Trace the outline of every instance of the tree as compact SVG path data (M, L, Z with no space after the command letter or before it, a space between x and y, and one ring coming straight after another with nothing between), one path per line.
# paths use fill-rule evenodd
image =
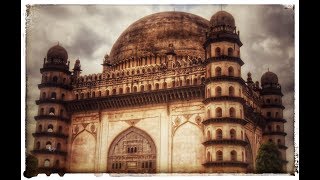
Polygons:
M259 173L283 173L282 167L282 163L281 154L276 145L272 142L267 142L269 143L262 144L259 149L256 161L256 172Z
M38 175L38 159L34 156L30 154L28 154L26 158L26 170L24 172L24 176L28 178L30 178Z

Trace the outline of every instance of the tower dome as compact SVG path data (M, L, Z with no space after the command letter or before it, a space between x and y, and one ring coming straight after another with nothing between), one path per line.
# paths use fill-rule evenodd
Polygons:
M64 49L66 48L64 48L58 44L59 45L56 45L50 48L47 53L47 58L48 60L55 59L60 59L65 63L66 63L68 58L68 54L66 50Z
M264 73L261 78L261 83L262 85L269 84L278 84L278 78L276 74L272 72L268 71L269 72Z
M220 11L216 13L211 17L210 21L210 25L213 27L218 26L224 26L224 25L226 26L235 27L235 21L233 16L229 13L225 11Z

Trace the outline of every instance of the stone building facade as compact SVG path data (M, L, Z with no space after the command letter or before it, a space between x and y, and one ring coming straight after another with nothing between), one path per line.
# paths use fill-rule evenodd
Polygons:
M79 59L75 60L74 67L71 71L67 52L60 44L50 48L41 68L42 80L38 86L40 90L40 98L36 102L40 109L35 119L37 123L33 153L38 158L40 169L44 172L104 172L127 173L158 173L183 172L212 173L253 172L258 149L264 141L274 141L281 151L285 163L286 153L283 111L281 87L278 83L278 75L267 71L261 78L261 87L258 82L253 82L249 72L246 82L241 76L241 68L244 63L240 57L240 50L242 43L232 15L224 11L219 11L211 17L210 21L196 15L182 12L163 12L150 15L138 20L126 29L115 43L109 55L105 55L102 64L104 70L100 73L81 76L82 67Z

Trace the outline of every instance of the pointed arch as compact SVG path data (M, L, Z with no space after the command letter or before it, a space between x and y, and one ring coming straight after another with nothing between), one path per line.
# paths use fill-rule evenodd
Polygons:
M116 136L112 142L109 147L108 152L107 164L108 172L113 172L134 173L140 173L144 172L155 173L156 171L156 162L157 150L154 141L150 135L144 131L133 126L121 132ZM150 162L155 165L147 168L142 169L141 162L148 156ZM133 155L139 152L139 157L137 161L131 162L131 160L126 160L129 158L120 158L123 160L119 160L119 157L128 157ZM121 168L112 168L115 161L121 164L126 164Z

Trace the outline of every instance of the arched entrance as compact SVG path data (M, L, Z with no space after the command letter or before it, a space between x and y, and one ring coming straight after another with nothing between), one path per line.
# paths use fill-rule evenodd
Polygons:
M131 127L119 134L113 141L110 146L108 154L108 172L125 173L156 173L156 148L153 140L147 133L142 130L135 127Z

